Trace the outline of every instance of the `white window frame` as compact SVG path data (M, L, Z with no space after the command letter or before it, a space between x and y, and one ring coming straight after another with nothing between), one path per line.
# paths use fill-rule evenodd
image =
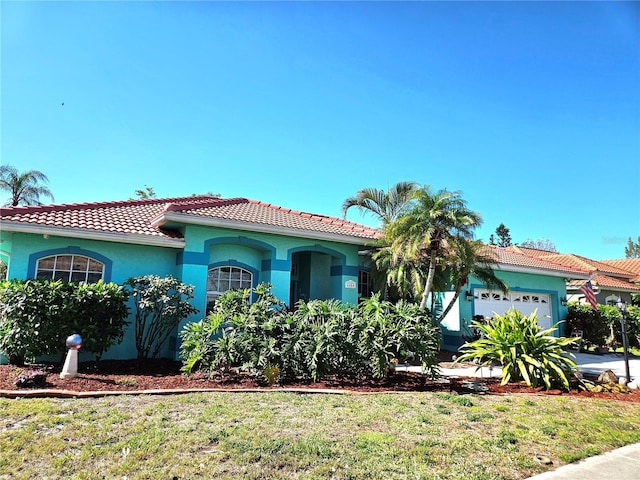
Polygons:
M214 303L217 298L228 290L235 289L245 289L253 287L253 273L245 268L231 265L221 265L209 269L207 272L207 281L206 302L207 306ZM233 273L239 274L239 278L234 278ZM214 280L216 288L211 288ZM215 272L216 278L212 278ZM239 284L235 285L236 281ZM222 275L226 273L229 275Z
M61 280L65 282L83 283L95 283L100 280L104 279L105 267L104 263L91 257L85 255L69 254L57 254L39 258L36 264L36 278L43 278L40 272L47 272L51 275L46 275L44 278L52 280ZM80 260L87 263L85 269L74 269L74 264ZM42 261L53 259L53 268L40 266ZM69 258L69 268L62 267L62 258ZM84 278L77 278L79 274ZM90 276L94 278L89 280ZM96 268L99 264L100 268ZM92 263L94 264L92 269Z

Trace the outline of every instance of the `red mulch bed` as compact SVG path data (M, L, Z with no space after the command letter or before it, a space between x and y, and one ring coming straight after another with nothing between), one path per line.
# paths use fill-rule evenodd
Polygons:
M481 381L486 391L476 393L493 394L533 394L566 395L634 402L640 404L640 390L634 390L630 393L596 393L574 390L567 392L556 390L545 391L541 388L530 388L520 384L511 384L501 387L498 379L453 378L446 381L431 381L423 374L398 371L381 380L329 377L316 382L308 380L296 380L272 387L268 386L264 380L247 374L236 373L210 378L200 372L189 376L180 373L180 363L166 360L139 361L135 360L121 361L104 360L97 362L80 363L77 377L64 380L59 377L61 365L47 365L27 366L22 369L45 368L48 372L44 388L48 390L65 390L67 395L77 392L118 392L154 390L211 389L235 390L280 388L293 389L318 389L345 390L360 393L395 391L400 392L440 392L473 393L468 383ZM7 391L4 395L12 396L29 395L29 389L15 387L13 379L22 370L12 365L0 365L0 391ZM443 366L451 366L449 362L442 362ZM43 396L47 393L40 391Z

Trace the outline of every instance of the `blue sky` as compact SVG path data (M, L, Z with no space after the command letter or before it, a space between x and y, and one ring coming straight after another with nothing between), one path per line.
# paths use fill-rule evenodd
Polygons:
M310 212L339 216L342 201L362 187L387 188L402 179L462 192L470 207L484 216L476 237L486 240L502 221L515 240L550 238L559 250L602 259L623 257L626 238L640 235L640 3L636 2L281 2L1 2L1 8L1 162L22 170L37 169L47 174L57 203L128 199L146 183L161 197L211 192L227 197L242 196ZM354 212L348 218L371 225L375 222Z

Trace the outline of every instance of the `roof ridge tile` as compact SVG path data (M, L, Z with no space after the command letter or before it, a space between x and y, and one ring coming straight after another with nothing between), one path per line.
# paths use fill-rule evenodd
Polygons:
M55 204L41 205L20 206L0 207L0 216L4 216L16 214L35 213L57 211L82 210L90 210L102 208L144 205L150 205L164 203L177 203L187 200L220 198L207 195L199 196L174 197L166 198L134 199L125 200L107 201Z

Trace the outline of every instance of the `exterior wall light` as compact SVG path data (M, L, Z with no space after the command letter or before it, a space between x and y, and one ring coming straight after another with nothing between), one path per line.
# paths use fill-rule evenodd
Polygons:
M566 297L566 296L562 297L561 297L560 301L562 306L565 307L568 305L568 301Z
M465 296L466 300L470 302L471 301L472 301L474 297L471 291L466 291Z

